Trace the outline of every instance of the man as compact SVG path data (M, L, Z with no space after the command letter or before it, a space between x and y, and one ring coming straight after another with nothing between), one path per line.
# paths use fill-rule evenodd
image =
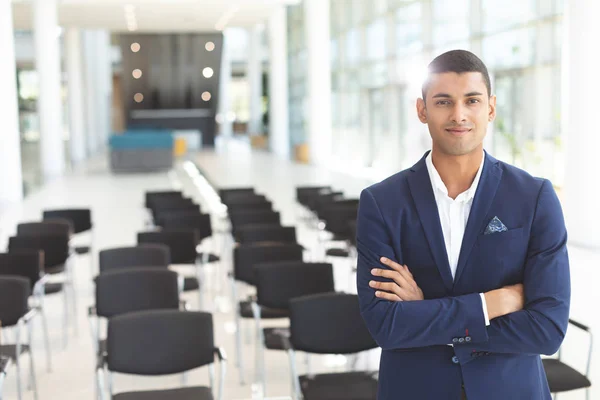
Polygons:
M417 106L419 120L428 125L433 149L412 167L364 190L361 194L357 225L358 269L357 283L362 315L371 333L383 350L381 355L378 399L383 400L460 400L526 400L551 399L540 354L553 355L561 344L567 328L570 298L570 281L565 229L560 203L549 181L532 177L525 172L495 159L482 149L488 123L495 119L496 99L492 94L488 72L482 61L470 52L458 50L445 53L433 60Z

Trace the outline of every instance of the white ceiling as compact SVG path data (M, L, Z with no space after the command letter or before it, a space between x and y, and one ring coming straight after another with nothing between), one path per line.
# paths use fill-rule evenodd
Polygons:
M193 31L213 31L227 27L250 27L258 23L265 22L275 7L285 4L297 4L299 0L58 0L59 24L63 27L78 27L86 29L105 29L116 32L128 32L126 10L133 8L133 13L138 32ZM13 12L15 29L31 29L33 17L32 12L32 5L30 0L13 0Z

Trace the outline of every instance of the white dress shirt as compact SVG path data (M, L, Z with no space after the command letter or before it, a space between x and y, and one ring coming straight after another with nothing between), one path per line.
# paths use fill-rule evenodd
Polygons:
M446 250L453 279L455 278L461 248L465 231L473 201L481 176L485 159L485 154L482 158L481 164L473 182L470 188L453 199L448 196L448 191L438 172L433 164L431 152L426 158L426 164L437 206L443 234ZM487 311L487 307L484 294L480 293L486 326L490 325Z

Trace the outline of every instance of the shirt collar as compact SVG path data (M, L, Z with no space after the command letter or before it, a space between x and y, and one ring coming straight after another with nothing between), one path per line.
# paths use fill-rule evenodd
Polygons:
M447 198L448 194L448 191L432 161L432 153L430 152L427 156L425 161L434 193L437 191L444 194ZM480 166L471 186L468 190L460 194L457 198L458 200L460 198L465 201L468 201L474 198L481 176L485 160L485 154L484 152Z

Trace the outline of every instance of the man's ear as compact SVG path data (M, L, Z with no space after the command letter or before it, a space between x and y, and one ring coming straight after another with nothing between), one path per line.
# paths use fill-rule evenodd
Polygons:
M496 114L496 97L495 95L491 95L489 101L489 121L491 122L495 120Z
M427 111L425 102L422 98L418 98L416 104L417 111L419 120L426 125L427 121Z

